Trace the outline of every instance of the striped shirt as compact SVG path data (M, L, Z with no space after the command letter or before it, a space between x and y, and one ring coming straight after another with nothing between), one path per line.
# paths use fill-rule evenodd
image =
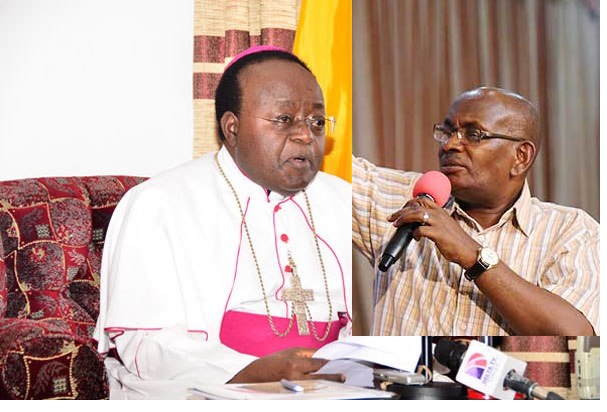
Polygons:
M361 158L353 158L352 231L353 245L359 249L375 268L374 291L374 312L371 330L372 335L492 336L515 334L487 298L476 288L474 283L465 279L462 267L445 259L431 240L423 238L418 242L413 240L401 258L385 272L376 269L383 251L396 229L386 218L399 209L412 197L413 186L421 174L378 167ZM595 333L599 335L599 224L583 210L540 201L532 196L526 181L518 201L501 217L497 225L484 229L455 203L450 211L451 215L465 231L479 243L494 249L505 264L527 281L563 298L585 315L594 328Z

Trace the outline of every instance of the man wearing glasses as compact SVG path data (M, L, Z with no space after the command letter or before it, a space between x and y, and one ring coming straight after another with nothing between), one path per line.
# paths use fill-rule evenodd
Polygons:
M582 210L543 202L531 196L526 177L539 151L538 114L534 106L523 97L502 89L483 87L462 93L451 105L444 122L434 125L434 138L438 141L440 170L450 181L455 202L444 209L429 199L422 197L412 198L412 188L421 174L377 167L362 158L353 158L353 202L352 213L353 243L377 269L383 251L398 225L419 224L411 243L398 261L386 271L376 270L374 313L371 335L440 335L463 336L524 335L591 335L599 333L599 224Z
M350 211L351 185L346 181L319 171L324 153L325 133L330 133L333 119L326 116L323 94L313 74L294 54L268 45L248 49L234 58L226 68L215 93L217 125L222 143L221 149L153 177L127 193L116 209L107 234L101 276L101 307L95 335L102 353L114 348L120 357L107 359L109 373L117 387L110 398L154 398L185 399L187 387L208 383L216 384L311 379L342 379L341 374L313 374L327 361L311 358L315 350L350 331L351 269Z

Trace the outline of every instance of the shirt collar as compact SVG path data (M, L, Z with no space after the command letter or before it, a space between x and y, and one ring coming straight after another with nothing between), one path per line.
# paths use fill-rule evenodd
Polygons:
M511 209L513 216L513 221L522 232L527 236L530 234L533 224L531 209L531 195L527 179L525 181L520 196Z
M529 186L527 180L525 180L521 193L516 201L501 217L495 226L500 226L509 221L525 235L528 237L533 225L533 221L531 211L531 196ZM457 202L454 202L453 206L447 210L452 215L455 213L471 223L479 229L481 229L477 222L463 210Z

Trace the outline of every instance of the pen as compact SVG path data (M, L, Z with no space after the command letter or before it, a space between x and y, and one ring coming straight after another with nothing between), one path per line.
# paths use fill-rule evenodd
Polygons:
M281 382L282 387L283 387L294 392L303 392L304 390L303 386L294 382L290 381L286 379L281 379L280 384Z

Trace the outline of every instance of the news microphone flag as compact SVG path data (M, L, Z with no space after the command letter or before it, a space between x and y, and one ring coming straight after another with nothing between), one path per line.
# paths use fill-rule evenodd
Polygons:
M302 0L293 49L294 54L304 61L315 75L324 95L326 114L337 118L334 132L326 137L325 154L321 170L340 177L351 182L352 166L352 5L350 1L328 0Z
M499 351L476 340L472 340L469 345L456 376L456 381L485 394L489 394L495 398L512 400L516 393L515 391L504 387L504 379L508 372L513 370L519 375L523 375L527 366L526 362L511 357Z

